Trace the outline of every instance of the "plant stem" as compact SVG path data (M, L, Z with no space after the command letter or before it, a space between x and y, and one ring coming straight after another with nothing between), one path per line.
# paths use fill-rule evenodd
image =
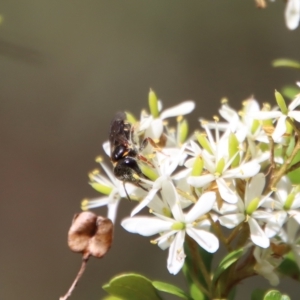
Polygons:
M70 297L78 282L85 270L87 262L88 262L89 257L83 257L81 266L79 271L73 283L66 294L64 296L60 297L60 300L65 300L69 298Z

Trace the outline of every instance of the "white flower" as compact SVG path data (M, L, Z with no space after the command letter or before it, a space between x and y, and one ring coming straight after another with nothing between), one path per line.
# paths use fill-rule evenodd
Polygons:
M131 213L131 217L136 214L150 203L156 194L161 188L163 183L167 181L172 181L173 178L177 180L181 179L189 170L184 170L175 176L170 176L176 169L184 157L186 156L184 152L185 146L186 145L182 145L181 149L168 149L172 152L168 153L165 148L163 153L157 152L155 157L153 158L152 162L158 175L157 179L153 182L141 178L141 180L150 185L152 185L152 187L144 199L135 207Z
M289 218L293 218L300 225L300 210L299 212L300 204L300 195L299 186L293 187L290 181L287 176L281 178L276 187L276 201L270 198L264 202L263 207L265 207L273 210L272 215L268 221L265 228L265 232L267 233L268 237L272 237L276 235L281 229L283 225L287 220Z
M245 197L244 202L240 198L237 204L237 210L232 212L232 208L228 209L223 216L220 216L219 219L221 225L231 229L237 226L243 221L247 221L249 226L250 232L250 236L253 243L263 248L269 247L270 243L269 238L259 224L262 222L266 223L271 214L263 210L258 210L259 207L268 199L269 195L263 197L262 194L265 184L265 179L264 174L260 173L255 176L252 179L246 186Z
M271 249L264 249L257 247L255 247L253 254L256 260L256 265L255 263L254 269L256 272L264 277L269 281L272 286L275 286L279 284L279 278L275 271L276 267L280 266L279 265L282 261L282 259L277 257L272 256L272 252Z
M298 106L300 105L300 96L297 96L289 105L286 113L284 113L280 110L268 111L263 111L257 112L253 115L252 116L259 120L276 119L277 119L277 122L276 127L273 133L272 132L272 137L275 142L278 142L282 136L283 136L286 131L286 121L287 117L294 119L298 122L300 122L300 111L295 111L294 109Z
M215 180L222 199L229 203L237 203L238 197L235 191L233 180L237 178L244 179L249 178L257 174L260 169L260 165L255 159L246 163L241 163L238 167L230 169L234 157L229 159L228 150L229 141L228 139L230 130L227 130L220 139L218 128L216 128L216 140L214 140L211 133L206 124L202 125L206 130L207 135L211 152L210 154L205 148L202 152L202 156L205 168L208 172L208 174L197 176L192 176L188 177L187 182L194 187L204 187Z
M156 217L144 217L140 216L124 219L121 224L127 231L145 236L150 236L156 234L162 234L155 241L161 249L165 249L169 247L169 253L167 263L167 268L171 274L178 274L184 263L185 255L183 246L186 233L200 245L205 250L212 253L216 251L219 247L219 241L214 235L206 230L207 229L195 220L204 215L210 211L215 201L216 197L215 192L209 192L205 193L199 198L197 202L190 210L187 214L184 214L179 203L178 195L174 186L170 181L164 181L162 185L162 196L169 203L173 218L171 218L155 213L154 213Z
M282 242L286 243L291 249L294 255L295 260L299 268L300 268L300 237L298 233L299 233L299 223L297 223L294 219L290 218L289 218L286 224L286 231L282 229L280 233L279 234L279 238L280 236Z
M286 26L289 28L287 29L293 30L297 28L299 23L300 17L300 0L288 0L286 6L285 12L285 16Z
M124 188L123 182L117 179L112 172L100 158L98 161L108 177L108 179L99 172L95 172L90 174L91 186L96 190L104 194L104 196L89 200L86 199L82 201L82 209L87 210L107 205L108 209L107 217L114 222L116 218L118 206L121 198L127 198ZM136 197L141 197L145 192L142 190L131 184L127 184L126 187L127 193Z
M164 120L171 117L175 117L185 115L193 111L195 107L195 103L192 101L185 101L178 105L165 110L161 112L158 118L155 118L151 115L146 115L144 112L141 116L141 118L139 130L141 131L145 131L145 136L153 139L156 140L160 138L163 132L164 122ZM159 108L161 108L161 102L158 103L160 103Z

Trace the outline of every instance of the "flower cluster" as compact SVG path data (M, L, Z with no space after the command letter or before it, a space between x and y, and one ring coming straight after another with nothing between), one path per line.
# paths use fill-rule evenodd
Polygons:
M109 218L115 222L119 200L126 197L126 191L137 204L128 218L122 220L121 224L127 231L145 236L157 235L151 242L158 245L161 249L169 249L167 268L171 274L177 274L183 266L186 256L185 241L189 239L209 253L218 251L220 242L230 251L241 247L251 258L253 273L262 275L274 285L280 281L275 271L287 253L292 252L300 268L300 242L298 233L300 221L300 180L296 181L290 174L298 168L297 155L300 149L299 129L296 122L300 122L300 111L295 110L300 104L299 94L287 107L281 94L276 91L275 96L278 106L273 108L268 103L261 106L253 97L244 101L242 109L238 112L229 106L225 99L219 111L222 121L216 116L213 121L200 120L200 129L188 138L188 125L183 116L193 111L195 106L194 101L186 101L170 109L162 110L162 103L156 97L154 91L149 91L149 112L143 111L138 122L130 113L126 116L134 129L135 139L151 138L154 143L149 143L139 153L146 159L137 161L145 177L138 178L145 190L136 185L119 181L108 166L101 159L97 159L107 176L98 171L90 174L90 185L104 196L97 199L82 201L83 210L107 205ZM104 150L110 156L109 143L104 143ZM176 117L173 128L169 123L169 119ZM145 207L150 212L147 216ZM139 147L133 142L133 147Z

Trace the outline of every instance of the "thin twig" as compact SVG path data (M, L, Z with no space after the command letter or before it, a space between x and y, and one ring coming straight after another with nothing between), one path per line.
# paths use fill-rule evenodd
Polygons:
M82 259L82 263L79 271L73 283L66 294L58 299L61 300L65 300L69 298L70 297L78 282L85 270L89 257L87 257Z

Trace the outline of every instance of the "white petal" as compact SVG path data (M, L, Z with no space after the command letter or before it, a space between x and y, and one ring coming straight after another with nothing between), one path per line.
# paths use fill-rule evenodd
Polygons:
M294 119L298 122L300 122L300 111L290 111L288 114L288 116Z
M174 218L177 221L183 222L184 221L184 217L180 204L177 192L172 182L170 181L164 181L162 184L162 191L161 189L162 198L166 200L170 207Z
M278 139L282 137L286 131L286 117L287 116L283 115L277 120L277 124L275 129L272 135L272 137L275 142L279 140Z
M184 263L186 255L185 255L183 246L184 242L185 235L185 231L181 230L176 235L171 245L170 245L168 258L167 263L167 267L170 273L176 275L181 269Z
M109 156L110 158L111 148L110 150L110 145L109 141L105 141L107 142L104 142L102 146L104 150L108 157Z
M157 245L163 250L167 249L170 246L174 239L174 237L177 232L176 230L173 230L166 233L165 233L158 238L154 240L157 241Z
M216 195L215 192L207 192L201 195L201 196L196 203L185 216L185 222L187 223L191 223L201 216L202 216L211 210L214 204L216 199Z
M118 206L120 202L121 201L114 201L108 204L108 209L107 218L108 218L114 223L115 223L117 212Z
M219 178L216 180L218 187L218 188L221 198L227 202L232 204L237 203L238 199L237 195L234 191L230 189L227 184L223 178Z
M296 235L299 229L299 224L295 219L291 218L289 218L287 223L287 227L288 241L286 242L290 243L294 243L295 241Z
M137 233L144 236L149 236L162 232L166 231L171 229L172 223L155 217L135 217L131 218L127 218L122 221L121 224L124 229L132 233Z
M259 173L251 179L250 183L246 186L245 199L245 205L248 206L249 202L253 200L254 198L259 197L260 197L264 188L265 184L265 177L263 173Z
M158 191L160 189L156 188L152 188L144 199L132 210L131 215L132 216L134 216L136 214L150 203Z
M151 124L146 131L145 134L146 137L149 137L153 139L159 139L161 136L163 132L163 123L161 119L154 119L151 123Z
M225 171L222 176L224 178L239 178L244 179L252 177L258 173L260 169L260 165L256 160L252 160L252 161L245 163L236 168Z
M267 236L270 238L274 237L281 229L286 219L287 215L288 214L284 211L279 211L275 213L275 215L270 218L266 225L264 230Z
M195 107L195 103L192 101L187 101L180 103L180 104L165 110L161 113L160 117L161 119L165 119L170 117L174 117L182 115L185 115L193 111Z
M274 119L280 117L282 115L281 111L259 111L250 113L249 112L249 116L253 118L254 119L261 120Z
M215 176L211 174L204 174L206 175L198 176L191 176L187 178L187 183L195 187L202 187L211 182L214 180L215 180Z
M299 23L300 15L300 1L298 0L288 0L287 5L286 3L285 16L286 26L291 30L293 30L297 28Z
M241 223L241 222L245 220L245 218L244 214L240 213L236 214L230 214L219 217L219 220L221 225L230 229L234 228L235 227Z
M260 247L265 248L269 247L270 243L269 239L259 225L256 220L250 217L249 217L248 221L250 230L251 239L253 243Z
M201 247L205 250L210 253L213 253L217 251L219 247L219 241L216 236L211 233L204 230L197 229L193 228L187 228L186 231L188 235L198 243L200 247Z
M293 111L296 107L300 105L300 96L298 96L289 104L288 109L289 111Z

